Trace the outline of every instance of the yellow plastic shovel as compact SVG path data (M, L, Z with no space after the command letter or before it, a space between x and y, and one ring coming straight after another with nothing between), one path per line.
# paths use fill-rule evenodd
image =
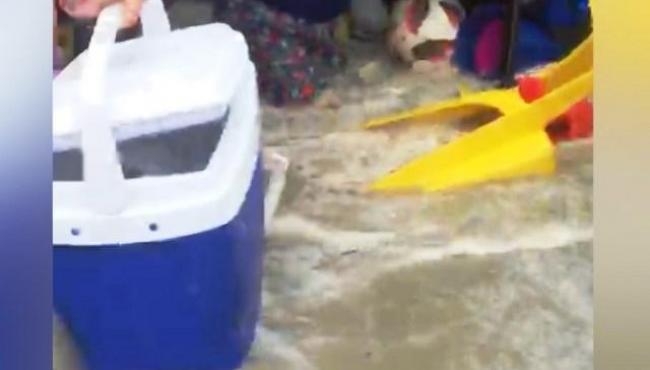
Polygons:
M436 151L422 156L374 183L370 189L378 191L436 191L481 183L487 181L505 179L522 176L551 174L555 169L554 146L544 129L549 122L564 113L568 108L590 94L593 89L593 72L589 71L522 109L503 116L492 123L484 126Z
M516 88L486 91L473 94L462 94L459 98L430 105L388 117L371 120L364 127L373 128L406 120L432 119L441 120L472 114L487 108L495 108L502 114L500 118L434 152L422 156L372 184L371 191L434 191L476 184L488 181L524 176L550 174L555 168L554 147L545 130L546 125L564 113L572 106L589 95L593 89L592 57L594 40L590 37L565 59L542 70L537 76L543 83L546 95L530 103L526 103Z
M377 128L385 125L398 123L404 121L411 121L424 119L428 121L435 120L446 120L466 116L491 108L497 109L501 114L505 115L518 110L527 105L520 95L519 90L516 86L515 88L491 90L470 94L462 92L459 98L427 105L393 115L372 119L364 124L364 128ZM537 73L536 75L543 83L546 91L549 92L585 72L593 69L593 36L590 36L584 41L565 58L559 62L551 64Z

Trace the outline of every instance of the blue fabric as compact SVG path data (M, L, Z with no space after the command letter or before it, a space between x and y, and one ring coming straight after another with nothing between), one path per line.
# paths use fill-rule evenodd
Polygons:
M550 31L556 28L568 28L579 27L590 20L590 9L588 0L538 0L521 7L523 18L527 19L536 23L541 27Z
M548 27L577 27L588 19L590 13L589 8L588 0L547 0L544 13L545 17L545 22Z
M474 62L475 46L481 32L490 21L504 17L505 13L503 7L499 5L490 5L475 8L461 23L456 36L452 61L460 70L471 73L475 72Z
M245 201L237 216L229 223L219 228L199 234L161 242L87 248L55 246L53 258L55 311L65 320L78 344L90 370L231 370L239 367L247 354L253 340L260 307L264 235L263 224L263 183L261 166L259 162Z
M290 14L295 17L304 19L310 22L317 23L326 22L335 18L347 10L350 4L350 0L261 0L266 4L276 9Z
M514 53L513 68L517 72L545 63L556 60L562 56L562 47L553 40L535 23L521 18L519 25ZM462 22L457 35L454 54L452 60L460 69L466 72L475 72L474 61L474 48L479 35L488 23L496 19L505 19L505 8L501 5L492 4L478 7ZM485 78L499 78L501 70Z

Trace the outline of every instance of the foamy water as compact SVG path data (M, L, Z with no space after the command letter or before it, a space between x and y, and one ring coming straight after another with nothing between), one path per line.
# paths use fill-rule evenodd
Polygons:
M466 127L455 123L424 124L374 131L359 130L360 123L373 116L453 95L456 77L434 80L398 73L376 86L352 86L336 90L345 104L337 109L265 110L264 137L266 146L290 158L291 165L278 212L269 229L264 281L263 314L256 342L245 370L453 370L457 369L576 370L593 368L592 240L593 236L591 142L560 147L558 175L484 185L460 191L414 196L381 196L363 191L370 181L400 164L459 137ZM58 348L64 348L65 334L57 336ZM74 370L61 359L58 370Z
M365 186L376 177L463 134L465 127L457 123L420 124L376 131L362 131L357 126L381 107L383 98L393 110L396 101L409 106L398 79L375 90L371 97L375 102L350 103L343 110L359 124L329 124L327 111L321 121L314 123L315 112L287 112L275 117L266 142L293 161L282 204L269 232L266 270L264 320L252 362L245 369L415 369L592 369L593 324L591 243L593 238L591 142L561 146L558 155L560 168L555 176L484 185L455 192L408 196L383 196L365 193ZM422 95L434 96L449 95L448 86L443 82L437 92L433 85Z

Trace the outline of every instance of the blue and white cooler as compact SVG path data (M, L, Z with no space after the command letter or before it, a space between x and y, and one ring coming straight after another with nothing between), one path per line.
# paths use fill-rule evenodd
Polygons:
M211 24L172 31L161 0L146 0L142 14L143 38L115 43L121 12L119 4L101 12L89 48L68 66L54 81L54 181L53 186L54 304L57 314L64 320L89 370L214 370L239 368L253 341L260 308L264 230L264 186L261 161L259 112L255 72L243 36L224 24Z

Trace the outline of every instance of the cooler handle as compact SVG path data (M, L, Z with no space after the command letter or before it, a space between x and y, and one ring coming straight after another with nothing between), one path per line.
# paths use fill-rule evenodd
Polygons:
M93 210L103 214L116 214L123 210L127 203L127 194L125 181L117 152L116 143L106 107L104 103L107 65L110 57L111 48L114 43L122 21L122 5L118 3L105 8L99 15L83 62L80 91L81 116L79 122L82 122L81 133L81 148L84 160L83 164L84 182L88 204ZM143 3L141 18L144 37L158 36L171 32L170 23L161 0L148 0Z

